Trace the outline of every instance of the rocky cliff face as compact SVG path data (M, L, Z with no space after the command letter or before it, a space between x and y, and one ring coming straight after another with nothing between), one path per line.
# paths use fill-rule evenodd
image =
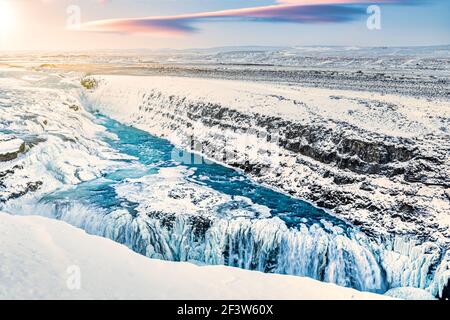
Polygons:
M412 287L425 289L435 296L448 297L450 258L448 247L448 195L446 187L448 172L448 102L390 96L227 81L213 81L173 78L107 77L96 81L82 101L74 96L81 88L67 87L67 79L54 75L41 84L46 88L34 88L23 81L5 80L0 91L3 95L0 112L1 155L8 155L9 160L0 162L0 209L17 214L40 214L64 220L89 232L116 240L139 252L158 259L200 261L213 264L227 264L260 271L303 275L361 289L382 292L387 288ZM290 209L279 215L261 206L251 208L253 201L244 203L245 210L236 210L234 201L224 208L217 203L230 203L221 193L202 187L208 177L201 174L193 184L191 173L182 175L177 181L177 172L153 174L144 179L122 177L124 183L117 184L112 193L92 191L93 200L86 202L85 186L103 179L107 172L125 169L134 175L140 168L129 165L134 160L112 141L117 141L152 156L162 150L143 148L133 139L142 132L128 128L133 133L123 140L108 129L104 117L86 112L85 107L90 105L113 118L143 129L183 147L242 170L261 183L328 208L330 213L353 223L359 228L334 226L334 218L308 223L310 216L286 224L278 218L292 216ZM175 167L184 162L205 160L175 149L170 160L171 145L162 158ZM283 195L270 196L264 193L266 200L284 203ZM144 134L143 144L157 144L152 136ZM245 184L230 185L250 193ZM230 209L235 220L223 215ZM135 202L129 208L123 199ZM66 83L58 90L58 82Z
M438 101L346 91L340 91L226 81L155 77L102 77L98 88L86 97L92 108L116 119L164 138L181 147L243 171L258 182L293 196L309 201L356 226L381 246L380 252L389 283L399 286L424 287L422 280L431 277L438 287L430 290L436 294L445 295L449 274L450 214L449 171L450 140L447 128L450 116L450 102L443 100ZM196 160L176 153L172 158L180 163ZM425 266L429 274L416 277Z
M449 242L449 184L450 170L449 165L450 143L447 127L449 120L450 105L448 101L434 101L343 91L249 84L231 81L215 81L156 77L142 78L139 84L127 85L128 80L123 77L106 77L92 97L94 107L107 114L157 135L167 138L177 145L203 154L210 158L243 170L258 181L296 197L305 199L330 210L336 215L358 226L368 234L377 236L410 235L422 240L437 241L445 248Z

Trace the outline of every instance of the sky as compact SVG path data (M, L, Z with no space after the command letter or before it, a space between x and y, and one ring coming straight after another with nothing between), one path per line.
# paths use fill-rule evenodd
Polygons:
M409 46L450 44L450 1L446 0L0 0L0 50L74 50L158 48L191 48L246 45L281 46L335 45L340 46ZM370 5L378 5L368 11Z

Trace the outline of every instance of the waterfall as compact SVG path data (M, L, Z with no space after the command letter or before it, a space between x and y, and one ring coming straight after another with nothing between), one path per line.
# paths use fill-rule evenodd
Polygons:
M361 234L357 235L350 231L350 238L341 228L337 227L327 230L316 224L309 226L303 224L296 228L289 228L280 218L252 219L246 218L224 219L213 219L185 214L161 218L151 217L141 214L134 216L125 210L117 210L110 213L100 208L72 202L58 202L21 207L21 212L26 214L32 212L42 214L65 221L83 229L88 233L109 238L127 246L134 251L152 258L176 261L189 261L200 264L225 265L264 272L304 276L364 291L383 292L387 289L386 277L383 269L368 244L358 239L363 239Z

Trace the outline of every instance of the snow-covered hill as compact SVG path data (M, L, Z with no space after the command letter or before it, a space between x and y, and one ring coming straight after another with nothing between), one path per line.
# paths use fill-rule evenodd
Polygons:
M0 213L0 241L2 248L0 255L0 299L386 299L387 297L328 284L307 278L263 273L222 266L198 266L188 263L178 263L149 259L130 250L126 247L110 240L90 235L63 222L40 217L23 217Z

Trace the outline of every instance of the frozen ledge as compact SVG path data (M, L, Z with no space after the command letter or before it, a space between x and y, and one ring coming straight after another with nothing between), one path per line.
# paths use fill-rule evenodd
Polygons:
M24 152L25 150L25 144L23 140L14 137L9 135L4 135L0 134L0 161L9 161L14 159L17 158L18 154Z
M389 297L359 291L300 277L260 273L222 266L198 266L188 263L180 263L155 260L144 257L117 243L107 239L90 235L63 222L41 217L29 217L14 216L0 212L0 243L2 243L2 262L0 266L0 299L365 299L390 299Z

